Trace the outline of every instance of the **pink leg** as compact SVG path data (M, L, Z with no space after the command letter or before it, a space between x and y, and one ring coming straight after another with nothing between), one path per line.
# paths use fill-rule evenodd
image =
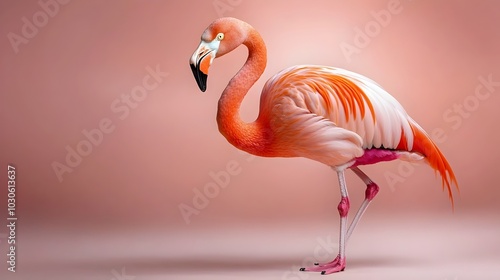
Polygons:
M345 270L346 261L345 263L345 249L347 230L347 221L350 204L347 191L345 180L344 169L337 170L337 172L341 193L341 200L338 206L338 209L340 217L340 223L339 246L339 253L333 261L323 264L310 267L301 268L300 271L310 271L321 272L321 274L328 274Z
M365 198L355 216L347 232L347 238L348 240L354 230L360 219L365 212L370 203L376 195L378 193L379 189L378 185L373 182L368 176L357 167L353 167L352 170L359 178L363 180L367 187L365 193Z
M370 203L379 191L378 185L373 182L368 176L357 167L352 167L353 172L365 183L367 187L365 193L365 199L361 205L349 227L347 231L344 243L347 241L362 216L365 212ZM335 259L330 262L321 264L316 262L313 267L301 268L300 271L321 271L323 275L344 270L345 266L345 254L342 258L340 252ZM349 208L349 202L346 190L346 197L342 196L342 199L338 207L339 213L341 217L341 229L342 227L342 218L344 215L347 220L347 215ZM339 174L339 183L341 178ZM342 179L344 182L345 187L345 179ZM342 193L342 186L341 191Z

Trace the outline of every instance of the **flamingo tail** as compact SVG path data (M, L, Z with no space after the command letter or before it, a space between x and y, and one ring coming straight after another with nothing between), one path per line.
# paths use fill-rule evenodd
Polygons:
M431 139L427 133L414 121L410 119L410 124L413 134L413 148L408 149L406 138L403 134L402 140L399 145L398 149L410 150L410 152L416 152L421 154L425 157L426 161L435 171L435 172L440 174L442 181L443 190L447 188L448 195L453 207L454 207L453 193L451 185L454 185L459 193L458 184L454 173L449 163L443 154L437 146Z

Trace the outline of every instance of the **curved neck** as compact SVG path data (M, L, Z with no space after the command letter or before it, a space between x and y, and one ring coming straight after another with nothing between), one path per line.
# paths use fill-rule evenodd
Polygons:
M267 53L265 45L259 33L253 29L249 29L247 38L242 42L248 49L248 57L244 65L230 81L222 94L218 104L217 121L219 130L229 142L238 148L254 154L258 154L262 151L264 143L264 131L258 119L251 123L246 123L241 120L239 110L242 101L249 90L252 86L259 78L264 71L267 60Z

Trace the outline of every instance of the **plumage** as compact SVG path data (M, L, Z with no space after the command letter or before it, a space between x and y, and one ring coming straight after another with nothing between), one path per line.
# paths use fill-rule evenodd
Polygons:
M399 102L374 81L359 74L342 69L324 66L304 65L287 68L274 76L264 85L261 97L260 110L272 112L271 128L274 132L287 138L287 142L294 142L296 146L291 148L297 153L293 155L307 157L324 163L331 166L341 165L363 154L359 147L363 150L378 148L419 153L424 156L430 166L441 174L443 186L447 188L451 201L453 202L451 183L456 184L456 178L447 160L423 129L409 116ZM338 155L338 150L342 150L343 156ZM361 138L361 146L356 136ZM344 142L340 148L338 141ZM325 124L328 120L332 124Z
M380 188L360 170L359 166L398 159L412 161L425 160L442 178L442 186L446 187L453 205L452 183L457 186L457 181L449 163L427 134L406 112L399 102L374 81L362 75L342 69L325 66L307 65L293 66L278 73L269 79L262 89L259 114L256 120L250 123L243 122L239 115L239 107L246 94L265 69L267 58L265 45L259 33L247 23L233 18L222 18L213 22L203 33L201 43L190 59L191 68L201 90L205 92L208 69L214 58L224 55L242 44L248 48L249 54L246 63L230 81L221 96L218 106L217 119L219 130L230 143L240 149L256 155L270 157L303 157L318 161L332 167L337 172L342 197L338 207L340 216L339 256L332 262L300 270L320 271L324 274L341 271L345 268L345 242ZM348 229L347 218L349 210L349 201L344 175L345 169L351 169L367 186L366 197Z

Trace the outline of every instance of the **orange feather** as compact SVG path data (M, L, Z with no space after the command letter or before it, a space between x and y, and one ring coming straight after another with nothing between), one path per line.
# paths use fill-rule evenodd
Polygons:
M454 184L459 192L459 187L454 173L449 163L443 154L433 141L430 139L429 135L418 126L410 122L410 125L412 129L414 140L413 147L409 149L406 141L406 137L402 131L401 140L396 149L419 153L425 156L427 162L435 171L439 173L442 179L442 183L443 191L446 186L453 208L454 204L453 195L451 185Z

